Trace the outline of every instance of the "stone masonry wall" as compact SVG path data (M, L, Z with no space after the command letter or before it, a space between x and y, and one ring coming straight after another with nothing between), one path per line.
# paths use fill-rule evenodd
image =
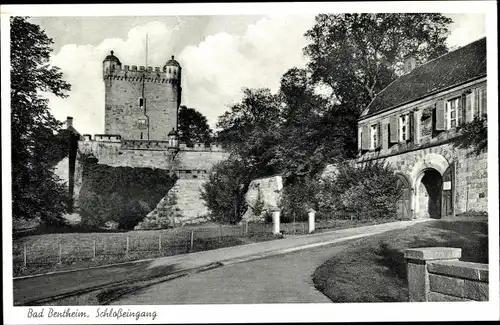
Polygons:
M419 171L421 163L428 154L437 154L442 156L450 163L456 160L455 205L455 213L457 214L469 211L488 211L488 188L487 165L487 154L485 153L478 156L467 157L467 150L453 148L452 144L444 144L442 145L413 151L385 158L385 160L395 168L397 172L404 174L407 177L411 184L415 184L415 177Z
M263 178L253 180L250 184L247 192L245 198L248 205L248 209L243 216L242 219L247 221L262 220L266 211L270 212L280 210L280 204L283 186L283 181L281 176L275 176ZM254 210L258 203L259 200L262 207L262 211L260 215L256 215Z
M426 248L420 248L408 249L404 252L407 263L407 268L409 292L409 302L434 302L457 301L489 301L489 275L488 264L474 263L470 262L460 261L461 253L461 248L435 247L430 247Z
M117 70L111 73L107 72L104 76L105 90L105 134L118 134L127 139L148 139L148 129L139 127L138 120L143 119L149 122L149 139L156 140L166 140L168 134L173 128L177 129L177 115L181 90L179 78L172 79L164 72L157 71L131 70L127 69ZM143 87L146 101L146 114L137 101L143 96Z
M158 204L135 229L152 229L159 228L163 226L173 227L202 222L207 221L207 217L209 212L204 202L200 197L203 184L206 180L204 179L178 179L175 185L168 193Z
M98 163L115 167L145 167L169 170L177 174L179 178L174 186L158 204L153 211L148 214L140 227L147 224L179 225L205 221L208 211L204 201L200 196L202 186L214 164L228 157L228 153L218 146L205 147L197 144L193 149L180 146L181 150L176 153L168 150L166 142L159 141L123 141L117 137L112 137L107 141L97 141L83 140L79 142L79 149L80 155L91 153L98 159ZM82 183L82 174L77 165L75 179L75 196L77 196ZM175 195L176 203L172 210L166 209L171 195Z
M105 164L111 166L145 167L165 169L188 170L204 170L209 171L214 164L228 157L228 153L224 151L219 146L214 146L207 148L200 146L193 148L183 148L175 154L165 148L160 148L156 149L156 145L151 145L151 149L143 148L139 148L131 149L122 143L126 141L119 142L95 141L79 141L80 153L93 153L95 157L99 160L98 164Z

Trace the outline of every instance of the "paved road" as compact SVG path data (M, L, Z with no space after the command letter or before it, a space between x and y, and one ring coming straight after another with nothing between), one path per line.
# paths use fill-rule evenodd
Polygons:
M109 284L120 280L135 281L146 277L166 275L175 271L201 267L215 262L257 258L271 255L275 253L279 254L316 245L325 245L335 241L340 241L344 238L374 235L386 231L404 228L422 221L401 221L384 224L338 230L311 235L291 236L283 239L225 248L213 250L160 258L154 260L141 262L138 264L130 263L117 266L90 269L64 273L52 274L30 278L14 279L14 304L23 304L31 300L45 298L99 285Z
M138 291L123 297L112 304L121 305L144 305L199 304L244 304L267 303L331 303L329 299L313 287L312 275L317 267L345 248L346 244L319 247L267 258L223 266L219 268L158 284Z

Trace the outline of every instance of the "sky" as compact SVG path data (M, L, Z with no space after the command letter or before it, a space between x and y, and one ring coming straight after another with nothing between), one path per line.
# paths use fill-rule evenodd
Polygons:
M65 79L73 86L68 98L61 99L48 94L51 110L57 119L64 121L68 115L74 117L74 126L80 133L96 134L104 132L104 84L102 78L102 61L111 49L124 65L145 65L145 35L148 34L148 66L162 66L173 54L182 67L182 104L197 109L207 117L210 125L214 129L218 117L241 99L242 88L270 88L273 93L277 90L281 76L292 67L304 67L307 62L301 51L309 43L303 34L314 25L314 14L295 14L291 15L234 15L204 16L156 16L78 17L31 17L30 22L40 25L54 42L51 63L61 68ZM444 14L453 19L448 45L452 47L462 46L485 35L484 14Z

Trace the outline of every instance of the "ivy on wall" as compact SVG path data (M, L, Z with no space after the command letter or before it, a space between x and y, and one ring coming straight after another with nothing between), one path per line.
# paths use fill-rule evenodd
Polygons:
M83 223L87 226L94 227L101 227L108 222L116 222L119 229L133 229L151 211L155 208L158 203L168 192L173 186L177 177L165 170L149 168L115 167L93 163L85 160L84 165L82 186L79 196L79 208Z

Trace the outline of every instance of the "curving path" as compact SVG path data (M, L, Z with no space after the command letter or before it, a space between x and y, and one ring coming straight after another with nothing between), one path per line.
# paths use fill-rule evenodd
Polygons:
M329 299L313 287L312 275L317 267L346 247L346 243L324 246L271 257L228 265L219 268L158 284L138 291L123 297L113 304L130 305L152 305L159 304L163 305L178 304L244 304L267 303L332 303Z

